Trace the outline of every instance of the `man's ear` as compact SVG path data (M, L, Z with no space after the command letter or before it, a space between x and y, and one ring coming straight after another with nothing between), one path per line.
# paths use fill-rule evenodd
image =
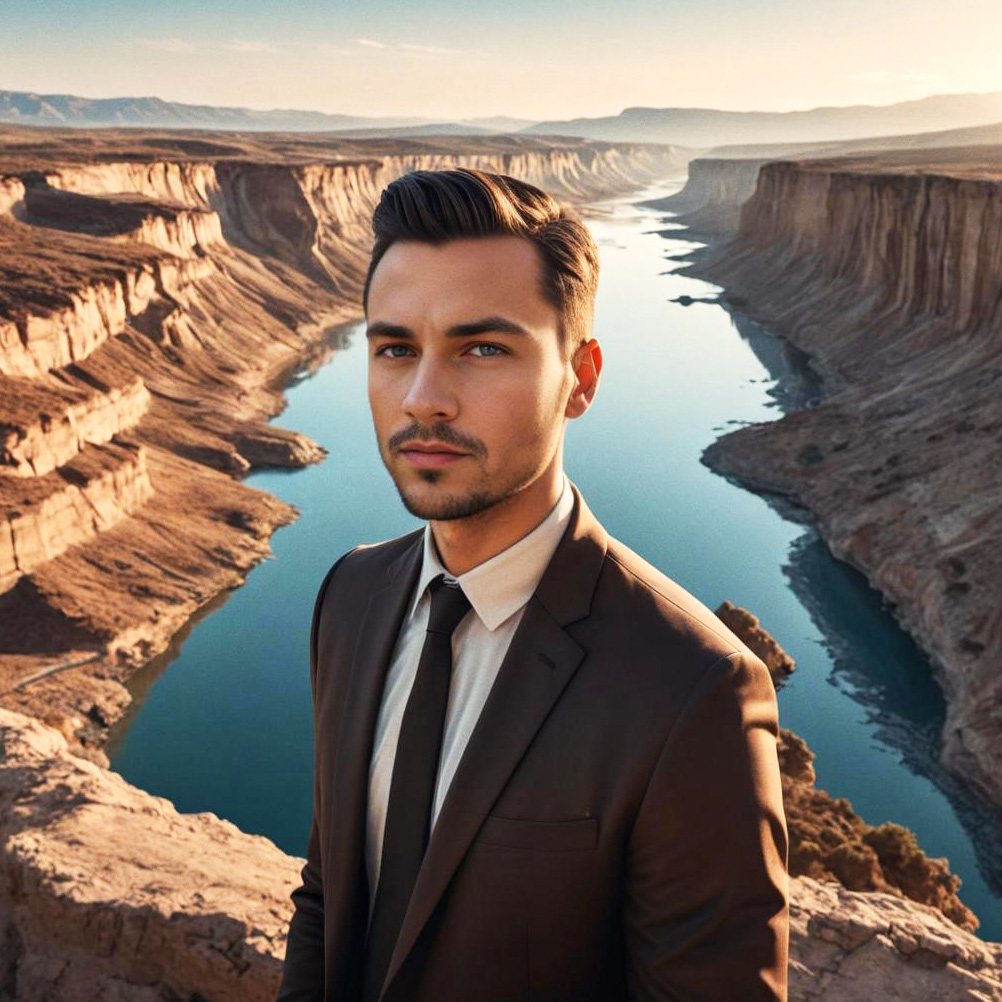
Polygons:
M597 389L603 361L601 348L596 338L591 338L575 351L572 361L575 378L575 382L565 410L565 417L576 418L585 412L589 407Z

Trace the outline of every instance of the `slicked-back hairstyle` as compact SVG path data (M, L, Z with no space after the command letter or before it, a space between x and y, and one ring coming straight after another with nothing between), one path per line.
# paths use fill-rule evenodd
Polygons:
M575 212L535 186L510 176L465 167L445 170L417 170L404 175L387 185L374 211L372 223L375 242L364 285L363 306L367 312L369 288L374 270L390 246L396 241L407 240L439 245L453 239L506 235L526 237L538 248L542 262L542 295L558 310L561 343L574 347L590 337L599 272L598 249L590 233Z

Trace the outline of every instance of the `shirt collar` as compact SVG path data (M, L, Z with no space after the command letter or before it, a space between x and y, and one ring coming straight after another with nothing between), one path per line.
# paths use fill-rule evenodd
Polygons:
M431 580L443 573L447 581L458 581L474 610L487 628L493 631L526 603L532 595L562 536L573 510L574 499L565 474L561 495L546 517L530 532L502 551L455 578L445 569L437 554L430 523L426 523L424 532L422 568L417 585L413 610L422 599Z

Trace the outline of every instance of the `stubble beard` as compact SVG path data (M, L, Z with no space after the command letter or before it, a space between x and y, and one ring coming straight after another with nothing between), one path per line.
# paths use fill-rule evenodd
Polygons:
M393 478L402 502L407 511L415 517L425 520L446 521L467 518L480 514L515 495L533 479L531 473L527 471L502 487L492 489L485 485L460 493L456 492L446 493L434 498L419 498L409 491L397 476ZM447 475L447 470L421 469L416 472L419 479L429 485L439 484Z

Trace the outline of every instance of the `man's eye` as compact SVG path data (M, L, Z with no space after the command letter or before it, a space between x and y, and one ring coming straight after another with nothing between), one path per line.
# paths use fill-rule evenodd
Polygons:
M388 357L397 358L405 357L412 350L408 345L402 344L389 344L381 347L374 353L377 355L387 355ZM398 353L397 349L401 350Z
M490 343L477 343L471 347L471 351L477 349L481 349L481 357L494 357L494 356L507 353L505 349L499 345Z

